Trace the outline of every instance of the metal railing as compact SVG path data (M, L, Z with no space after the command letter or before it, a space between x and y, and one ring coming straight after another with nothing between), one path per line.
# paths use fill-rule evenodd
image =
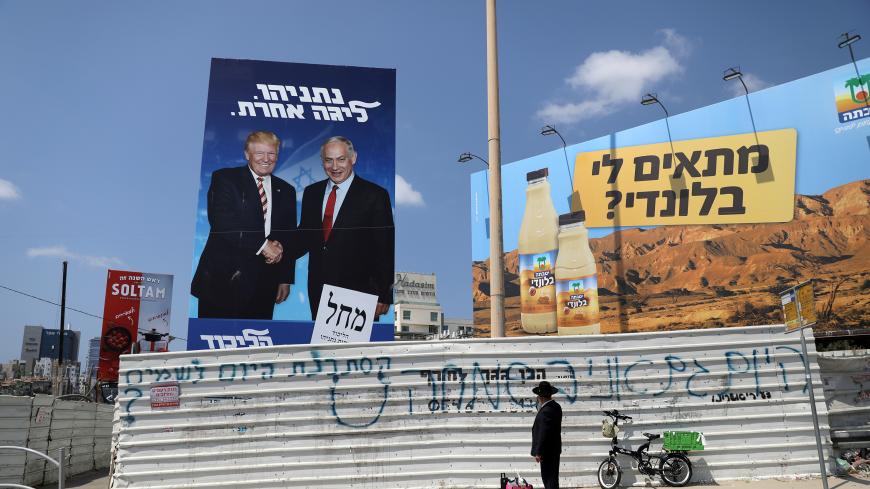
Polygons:
M29 448L16 446L0 446L0 450L6 449L21 450L32 453L45 459L55 465L58 469L58 489L64 489L65 485L64 476L65 447L59 447L59 461L56 460L41 452ZM30 486L8 483L4 483L0 482L0 488L35 489ZM26 467L26 458L25 460L25 469Z

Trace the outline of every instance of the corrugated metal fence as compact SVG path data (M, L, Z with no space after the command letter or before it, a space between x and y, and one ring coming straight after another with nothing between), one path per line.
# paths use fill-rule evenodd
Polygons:
M564 410L561 476L563 487L596 486L596 468L609 449L609 440L601 437L602 410L616 408L634 417L622 435L632 447L640 443L643 431L692 430L706 433L707 450L690 454L695 468L694 481L801 476L820 472L798 334L785 335L781 326L753 327L578 337L548 337L318 346L289 346L123 356L114 436L116 464L111 486L115 488L271 488L275 487L368 488L497 487L499 473L518 471L540 488L538 468L530 456L530 429L536 408L531 388L545 378L563 391L555 397ZM827 417L811 333L808 346L825 451L830 451ZM181 397L178 408L151 408L151 387L178 383ZM644 480L629 470L622 482L626 486Z
M48 395L38 395L34 397L24 396L0 396L0 444L31 448L57 459L59 447L66 447L67 458L65 468L66 475L73 475L95 469L108 467L110 460L110 449L112 422L112 407L87 402L58 400ZM0 451L0 481L33 486L57 482L57 469L40 457L20 451L5 451Z
M826 401L828 406L832 438L836 448L841 449L870 447L870 355L867 351L859 352L841 352L823 353L818 359L822 374Z

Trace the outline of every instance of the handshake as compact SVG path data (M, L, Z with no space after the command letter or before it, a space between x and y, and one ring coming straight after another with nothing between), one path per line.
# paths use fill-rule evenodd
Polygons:
M270 265L279 263L283 256L283 248L282 244L278 241L274 240L268 240L265 247L263 248L262 253L265 259L265 262Z

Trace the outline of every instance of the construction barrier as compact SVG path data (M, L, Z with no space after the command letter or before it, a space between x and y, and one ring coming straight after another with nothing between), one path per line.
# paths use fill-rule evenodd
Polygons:
M864 351L848 351L826 352L819 355L818 362L820 367L831 428L831 437L835 448L839 451L851 448L870 448L870 352Z
M29 448L57 459L60 447L65 447L64 474L74 475L96 469L107 467L109 463L112 419L112 406L79 401L58 400L52 396L42 394L34 396L0 396L0 446L15 446ZM6 483L35 486L57 482L57 468L46 463L45 459L34 454L21 451L0 451L0 483Z
M113 488L164 489L172 488L375 487L494 487L501 472L519 472L537 487L541 485L538 468L530 454L531 426L537 406L531 388L544 378L562 390L555 397L564 410L561 471L562 487L596 486L596 469L609 450L609 440L600 436L602 410L616 408L635 418L620 434L626 443L637 447L644 432L699 431L707 438L704 452L689 452L695 468L694 482L808 476L820 473L799 334L784 334L782 325L611 335L329 345L302 345L123 356L113 438L114 461ZM809 358L826 455L830 452L829 429L812 334L808 334ZM627 470L622 484L643 483L642 476Z

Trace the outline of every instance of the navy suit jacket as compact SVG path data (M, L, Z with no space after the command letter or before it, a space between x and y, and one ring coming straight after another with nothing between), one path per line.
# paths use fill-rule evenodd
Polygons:
M213 173L208 193L208 219L211 227L208 239L199 261L191 286L191 295L214 302L237 301L246 302L253 294L258 281L265 281L269 284L294 283L295 259L291 250L293 232L296 228L296 190L285 181L275 176L271 176L272 200L271 233L266 236L258 188L249 168L245 166L219 169ZM256 254L267 238L281 242L285 251L280 263L272 265L265 264L264 256Z
M296 255L300 256L309 253L308 276L308 289L312 318L315 318L323 285L328 284L379 296L378 302L389 304L393 303L392 288L394 277L394 247L395 231L389 194L384 188L355 175L334 222L328 241L324 241L322 226L322 208L328 180L319 181L306 187L303 194L299 231L302 247Z

